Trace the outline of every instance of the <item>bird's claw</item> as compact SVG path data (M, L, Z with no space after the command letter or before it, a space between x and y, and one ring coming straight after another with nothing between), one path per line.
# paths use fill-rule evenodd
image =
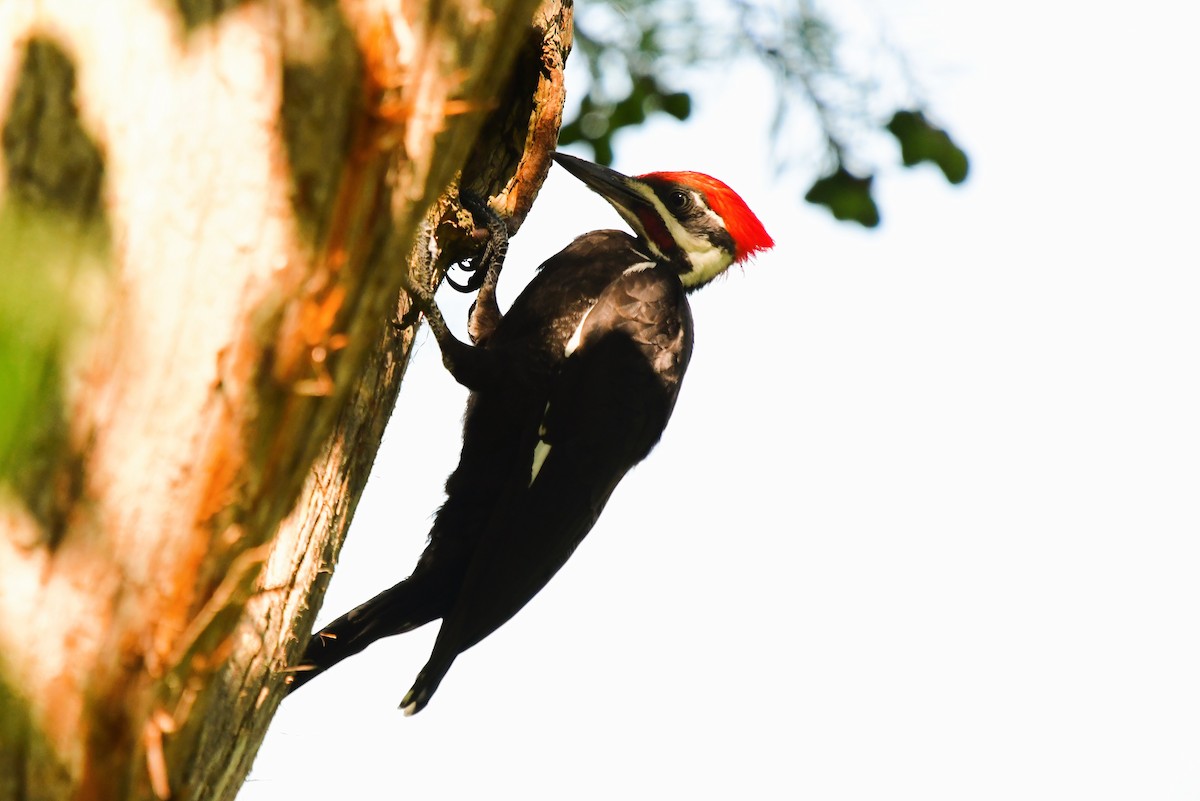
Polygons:
M414 303L409 306L404 314L399 317L392 320L392 325L395 330L399 332L407 331L417 325L422 315L422 310Z
M459 198L460 205L471 214L476 226L470 233L469 238L483 245L479 251L450 265L470 274L466 281L458 283L446 275L444 281L457 291L467 293L479 290L487 280L490 272L499 272L493 266L497 260L502 262L507 251L508 230L505 223L483 198L468 191L460 191Z
M402 281L402 287L409 300L408 307L402 315L393 321L393 326L399 331L407 330L417 325L422 315L428 316L431 311L435 306L434 296L420 276L416 281L406 279Z

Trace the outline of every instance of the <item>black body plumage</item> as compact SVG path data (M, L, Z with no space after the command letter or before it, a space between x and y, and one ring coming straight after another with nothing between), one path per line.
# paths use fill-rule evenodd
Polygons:
M443 622L432 654L403 706L415 712L424 705L457 655L494 631L522 608L561 568L596 521L617 484L656 445L671 415L692 349L692 319L685 292L675 270L650 258L627 232L608 230L586 233L545 263L492 332L483 337L459 379L470 388L460 463L446 482L446 500L433 523L427 547L410 577L338 619L313 636L293 681L291 690L381 637L399 634L442 617Z
M410 715L424 707L457 656L501 626L545 586L591 530L621 478L656 446L671 415L692 351L692 318L686 295L774 242L734 190L710 176L692 172L662 172L633 177L563 154L553 154L557 163L611 203L637 235L607 229L585 234L546 262L504 316L495 303L495 289L507 244L506 228L493 214L463 198L474 217L487 219L489 235L476 276L459 288L480 290L468 327L475 347L454 338L428 291L414 286L413 296L436 337L448 370L470 390L460 463L446 482L446 500L435 518L427 546L410 577L338 619L313 636L293 677L292 690L378 639L443 619L432 655L401 704Z

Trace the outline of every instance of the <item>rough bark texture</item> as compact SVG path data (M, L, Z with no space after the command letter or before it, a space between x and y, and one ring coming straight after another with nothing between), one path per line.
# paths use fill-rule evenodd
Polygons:
M569 44L570 0L456 0L412 3L393 0L4 0L0 10L0 271L46 277L56 289L48 312L65 320L46 348L37 407L13 410L25 431L18 452L0 453L0 799L232 799L246 774L281 695L285 667L309 629L399 388L413 334L390 324L407 305L400 288L421 226L435 226L443 263L461 252L445 190L458 178L520 224L546 173L562 110L562 64Z

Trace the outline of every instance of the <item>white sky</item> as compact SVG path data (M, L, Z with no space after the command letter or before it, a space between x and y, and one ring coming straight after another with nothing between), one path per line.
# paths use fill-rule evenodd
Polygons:
M865 234L801 202L800 178L772 176L764 136L771 110L766 96L729 83L699 97L697 117L683 125L662 123L620 141L619 170L696 169L721 177L744 195L779 243L775 251L693 297L698 344L675 416L658 450L627 478L575 558L515 620L459 659L426 711L405 719L396 707L430 652L436 626L381 642L285 701L240 800L332 798L713 799L1190 799L1200 797L1200 257L1196 241L1200 161L1198 13L1185 3L958 2L911 0L893 4L896 38L923 76L934 110L973 157L971 181L954 190L928 170L891 172L878 179L884 226ZM433 339L424 334L320 618L324 623L410 572L458 453L463 394L442 370ZM500 289L510 301L538 264L582 231L621 224L609 207L556 168L513 248Z

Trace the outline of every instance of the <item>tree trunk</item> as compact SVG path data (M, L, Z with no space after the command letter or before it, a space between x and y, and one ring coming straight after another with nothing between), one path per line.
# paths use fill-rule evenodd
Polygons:
M444 192L458 180L520 224L547 172L562 105L562 66L569 43L570 0L460 0L404 4L396 0L6 0L0 4L0 505L0 799L231 799L238 791L281 696L286 667L306 637L398 391L413 334L392 324L408 305L401 288L421 231L435 231L441 267L465 251Z

